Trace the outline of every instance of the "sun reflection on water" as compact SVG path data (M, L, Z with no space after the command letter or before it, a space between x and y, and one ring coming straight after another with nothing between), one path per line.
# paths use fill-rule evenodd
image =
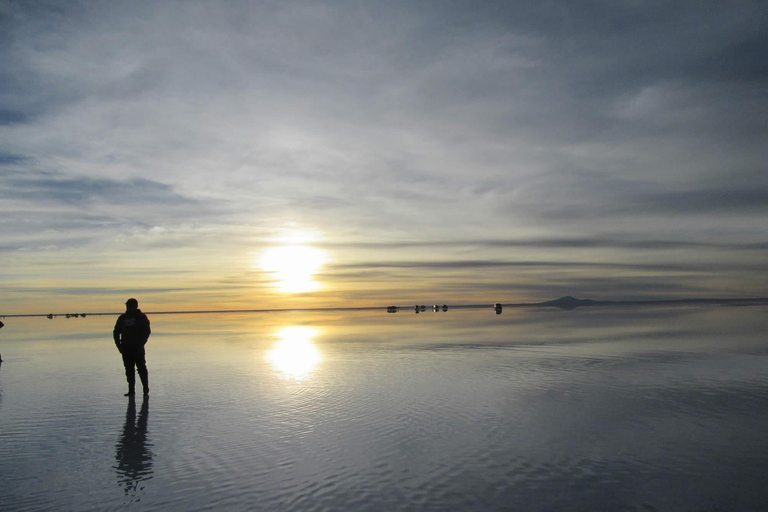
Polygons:
M322 356L312 340L320 333L318 329L305 326L290 326L281 329L274 334L277 340L272 349L268 351L266 357L275 369L282 373L285 378L300 380L310 375L316 368L322 360Z

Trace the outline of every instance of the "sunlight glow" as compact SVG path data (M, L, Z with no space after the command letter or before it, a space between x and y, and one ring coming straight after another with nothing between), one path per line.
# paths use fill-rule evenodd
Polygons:
M320 270L327 260L326 252L309 246L299 245L287 245L269 249L263 254L260 265L263 270L271 274L275 282L276 289L285 293L301 293L319 290L323 286L315 280L314 276Z
M312 247L312 243L321 238L317 232L292 228L282 229L279 235L271 240L274 246L264 251L255 265L270 275L275 288L279 291L285 293L304 293L318 290L322 288L322 284L315 280L315 276L329 259L326 251Z
M319 333L318 329L304 326L293 326L280 329L274 336L279 339L265 357L276 370L280 371L286 378L300 380L311 374L322 360L322 356L313 342L314 337Z

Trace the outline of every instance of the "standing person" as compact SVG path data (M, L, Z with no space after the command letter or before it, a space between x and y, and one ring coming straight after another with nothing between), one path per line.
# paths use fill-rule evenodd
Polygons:
M149 319L138 307L138 301L134 298L130 298L126 303L126 312L119 316L115 325L113 336L116 345L122 356L129 388L125 396L131 396L135 394L135 367L142 382L144 395L149 395L148 372L145 357L145 345L151 333Z
M0 322L0 327L1 329L4 325L4 324L1 320ZM2 363L2 359L0 355L0 363Z

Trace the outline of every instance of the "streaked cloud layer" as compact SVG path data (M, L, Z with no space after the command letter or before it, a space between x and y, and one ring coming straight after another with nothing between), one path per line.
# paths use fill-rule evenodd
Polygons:
M0 313L58 311L73 303L93 311L124 303L126 293L139 295L145 309L360 303L541 300L567 294L604 299L767 296L768 198L768 5L764 2L650 2L597 0L532 2L275 2L0 2L0 252L2 256ZM274 279L255 262L286 233L313 233L312 245L329 252L330 261L314 276L326 286L307 294L281 294L270 287Z

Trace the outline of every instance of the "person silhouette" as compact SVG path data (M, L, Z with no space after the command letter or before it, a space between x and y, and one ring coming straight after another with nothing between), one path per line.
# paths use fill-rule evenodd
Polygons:
M138 491L143 491L143 487L139 487L141 482L152 479L152 453L150 449L151 444L147 440L148 406L149 398L144 396L137 422L136 418L136 404L134 396L130 396L123 430L116 446L115 458L117 463L115 467L118 479L118 485L124 488L125 495L133 501Z
M113 332L114 341L122 356L129 388L125 396L133 396L135 392L135 369L137 370L143 386L143 395L149 395L148 373L145 356L145 345L151 333L150 322L146 315L138 307L138 301L134 298L130 298L126 303L126 312L119 316L115 325Z

